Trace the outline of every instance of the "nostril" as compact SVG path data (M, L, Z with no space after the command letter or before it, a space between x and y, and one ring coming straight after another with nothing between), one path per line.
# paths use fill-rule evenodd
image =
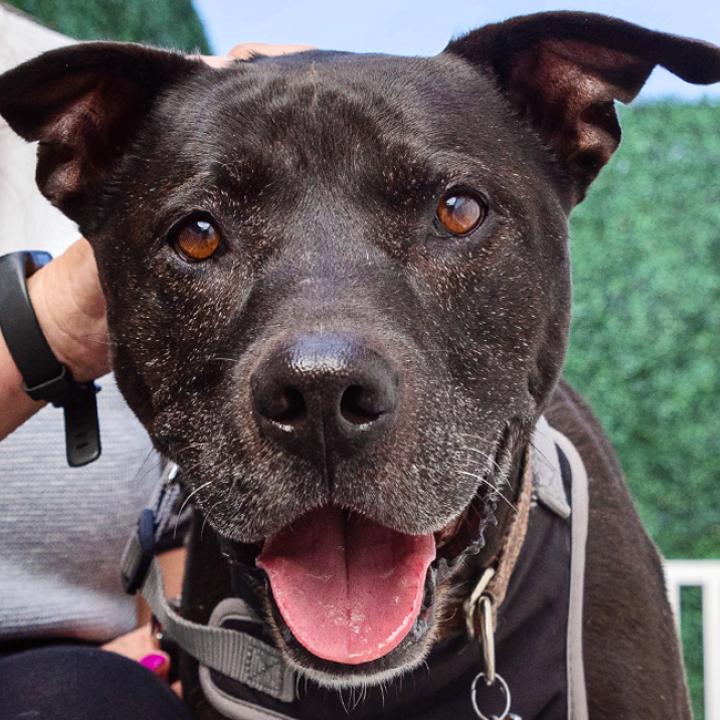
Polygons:
M360 385L352 385L345 390L341 398L340 409L340 413L345 420L356 425L363 425L374 422L383 414L383 410L378 410L377 406L377 402L373 394Z
M307 415L307 407L302 393L296 387L286 387L277 395L271 411L264 413L269 419L284 425L294 426L303 422Z

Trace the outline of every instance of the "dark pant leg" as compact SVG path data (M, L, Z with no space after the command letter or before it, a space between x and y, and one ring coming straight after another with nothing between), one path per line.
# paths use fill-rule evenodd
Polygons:
M0 657L0 718L26 718L36 720L192 720L188 710L167 686L149 671L137 663L115 654L94 648L78 646L56 646Z

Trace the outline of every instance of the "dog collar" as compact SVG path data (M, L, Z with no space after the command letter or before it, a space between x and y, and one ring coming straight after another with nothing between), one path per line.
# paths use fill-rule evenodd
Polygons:
M469 636L450 637L433 648L426 667L389 686L396 691L397 716L429 720L451 717L521 720L549 702L568 708L566 718L585 720L587 716L582 660L581 623L584 547L587 522L587 476L575 447L542 418L537 424L526 462L517 513L493 574L475 588L466 606ZM130 539L123 560L123 580L128 591L140 590L162 626L163 633L200 662L200 682L207 699L222 715L235 720L303 720L320 717L336 717L329 709L338 706L338 717L345 716L337 693L309 684L299 693L295 674L285 663L252 606L240 598L228 598L215 607L207 626L183 619L165 600L160 569L154 557L156 543L167 523L167 496L174 484L166 482L151 507L142 512L137 531ZM369 689L367 700L350 715L364 719L387 717L390 689L380 703ZM547 597L542 611L546 616L543 624L533 603L545 590ZM528 683L534 661L544 681ZM567 493L572 495L572 527ZM558 585L567 585L567 593L557 593ZM555 632L562 625L567 633Z

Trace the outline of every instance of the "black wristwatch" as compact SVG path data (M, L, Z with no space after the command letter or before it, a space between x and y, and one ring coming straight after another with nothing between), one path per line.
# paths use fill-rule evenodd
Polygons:
M101 453L96 395L100 388L93 382L79 383L74 380L68 368L58 361L43 335L29 297L26 281L33 273L52 259L50 253L34 251L22 251L0 256L0 328L9 351L24 380L24 390L34 400L47 401L64 410L67 463L73 468L85 465L97 459Z

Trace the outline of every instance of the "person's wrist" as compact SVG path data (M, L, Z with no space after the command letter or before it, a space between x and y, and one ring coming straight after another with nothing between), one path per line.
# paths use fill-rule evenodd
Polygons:
M82 239L74 243L61 255L32 275L28 282L29 293L37 319L51 349L59 361L67 367L78 382L87 382L104 374L109 370L107 326L105 315L105 304L97 273L93 251L88 242Z

